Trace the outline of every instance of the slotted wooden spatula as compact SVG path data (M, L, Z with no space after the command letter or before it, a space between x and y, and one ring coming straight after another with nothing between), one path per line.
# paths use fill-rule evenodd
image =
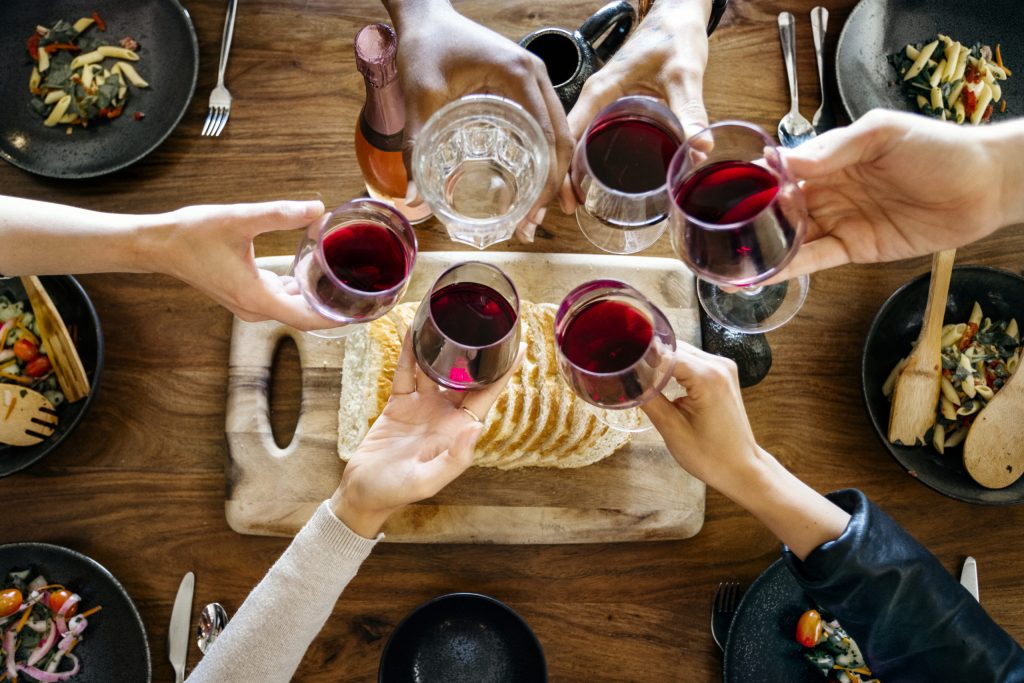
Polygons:
M51 436L58 423L57 415L51 403L41 394L31 389L10 384L0 384L0 443L18 446L29 446L34 445Z
M994 489L1004 488L1014 483L1024 472L1024 388L1023 372L1019 367L1016 372L977 416L968 433L964 447L964 465L970 476L983 486Z
M32 276L19 278L28 296L59 384L68 402L73 403L85 398L90 393L90 384L76 348L60 315L38 277Z
M895 384L891 406L888 436L890 442L910 446L924 442L927 431L935 421L941 381L941 335L952 269L955 258L955 250L947 250L934 254L928 296L922 327L917 342Z

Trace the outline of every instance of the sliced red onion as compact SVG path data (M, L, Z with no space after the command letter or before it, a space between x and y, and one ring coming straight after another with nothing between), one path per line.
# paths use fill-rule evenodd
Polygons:
M69 620L68 625L68 632L74 636L80 635L84 631L88 624L88 620L80 615L76 615Z
M63 634L59 643L58 644L58 651L63 655L72 647L76 641L75 635L69 631Z
M57 632L55 626L51 626L46 636L31 653L27 661L28 666L33 666L43 658L52 648L56 640Z
M57 613L55 619L57 626L58 633L64 635L67 631L67 626L64 617L68 610L82 600L78 594L72 594L63 604Z
M28 588L33 591L37 591L47 585L47 581L44 576L40 575L35 578L28 584Z
M17 671L15 663L15 633L13 629L8 629L3 636L3 649L6 660L6 671L8 679L15 680L17 676Z
M33 666L18 665L17 669L33 677L42 683L57 683L68 680L79 672L80 668L80 663L77 657L71 653L64 656L68 656L74 663L72 670L52 673L39 669Z

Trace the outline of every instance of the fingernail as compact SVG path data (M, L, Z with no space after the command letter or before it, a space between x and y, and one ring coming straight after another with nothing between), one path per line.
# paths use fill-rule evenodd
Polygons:
M522 232L522 237L525 242L529 243L533 243L535 238L535 233L537 226L537 224L531 222L526 224Z
M407 204L417 197L417 189L414 182L410 180L407 185L407 192L404 201Z
M561 210L565 215L570 213L566 199L560 194L558 198L559 206Z
M543 223L544 218L546 214L546 206L537 211L532 220L535 229L539 225Z

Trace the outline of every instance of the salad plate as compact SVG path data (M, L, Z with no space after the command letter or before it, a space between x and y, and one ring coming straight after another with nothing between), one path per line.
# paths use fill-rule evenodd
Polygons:
M785 681L789 683L821 683L825 680L819 671L804 658L804 649L795 639L796 627L801 615L807 610L815 607L786 566L781 557L767 568L744 593L730 627L724 650L724 682L729 683L763 683L767 681Z
M0 24L0 118L0 157L31 173L54 178L81 179L111 173L137 162L158 147L177 126L191 102L197 80L199 57L197 37L189 13L175 0L146 0L128 3L61 0L43 3L33 0L4 0L4 20ZM76 125L68 136L66 124L45 128L42 117L32 108L28 85L33 63L25 44L38 25L49 27L59 20L74 22L95 12L102 17L107 30L96 35L115 47L123 37L131 37L139 44L137 70L149 84L149 88L131 88L123 115L115 119L96 123L85 128Z
M1004 62L1014 70L1015 76L1010 78L1003 90L1008 106L1008 113L995 115L992 120L1001 120L1024 112L1024 81L1017 72L1017 66L1024 70L1024 23L1012 20L1020 14L1019 0L992 0L982 3L964 2L960 0L861 0L852 11L843 28L837 44L836 61L836 78L841 100L850 119L855 120L874 108L884 108L902 111L917 111L912 102L905 97L897 83L897 74L886 58L907 45L931 39L938 33L946 34L969 45L975 42L994 46L1000 44Z
M882 387L893 368L909 352L920 331L929 285L929 274L925 273L898 288L880 308L866 335L862 358L862 391L867 411L877 434L894 459L914 478L942 494L969 503L998 505L1024 502L1024 477L1004 489L987 489L974 481L963 467L961 447L947 449L945 454L940 454L929 445L914 447L890 444L887 437L890 408L889 399L883 395ZM955 267L951 278L945 316L945 323L967 322L975 301L993 321L1014 318L1024 324L1024 277L997 268L969 265Z
M146 632L140 616L131 598L114 576L96 561L76 551L60 546L43 543L13 543L0 546L0 581L6 580L8 572L27 570L34 576L42 575L51 582L60 584L81 596L85 609L101 605L101 610L90 618L81 643L73 650L81 664L81 670L71 679L77 683L108 683L115 681L146 683L151 680L151 661Z
M57 447L75 428L89 409L97 392L103 366L104 344L102 332L98 316L89 297L76 279L70 276L42 276L41 281L71 333L91 386L91 391L84 399L72 404L64 403L56 407L58 423L53 435L34 446L18 447L0 444L0 477L8 475L32 465ZM0 296L12 301L27 301L27 297L18 278L0 279ZM0 388L18 386L0 382Z

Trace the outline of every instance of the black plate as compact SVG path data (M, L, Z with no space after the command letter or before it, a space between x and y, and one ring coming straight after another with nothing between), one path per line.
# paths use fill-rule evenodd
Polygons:
M159 146L181 120L191 100L198 75L198 43L190 17L177 0L140 0L136 2L117 2L89 0L4 0L0 36L0 127L0 157L28 171L48 177L80 179L113 172L139 160ZM115 46L123 36L131 36L140 43L138 71L151 85L146 89L131 88L124 114L117 119L92 124L86 129L76 126L72 135L66 135L66 126L44 127L42 118L31 108L28 81L33 65L24 45L37 25L50 26L60 18L71 22L90 15L95 10L108 25L104 37ZM135 122L133 112L142 111L146 118Z
M940 493L965 502L988 504L1009 504L1024 501L1024 477L1005 489L993 490L979 486L966 472L962 463L962 448L950 449L942 456L929 446L907 447L890 444L887 438L890 404L880 390L893 367L909 353L922 324L930 276L925 273L901 287L880 308L867 334L862 360L862 390L869 415L879 437L892 455L912 476ZM998 320L1013 318L1024 323L1024 277L1002 270L980 266L958 266L953 270L946 310L945 322L966 322L975 301L981 305L985 316Z
M41 574L49 581L62 584L81 596L84 610L101 604L102 610L89 618L83 641L74 651L81 663L81 671L72 679L76 683L147 682L151 680L151 662L145 628L137 609L126 591L112 574L92 559L71 549L43 543L15 543L0 546L0 582L9 571L29 569Z
M821 683L825 680L819 671L803 657L804 648L795 640L796 626L803 612L815 607L780 558L767 568L746 591L738 607L729 631L724 651L724 682L729 683L763 683L768 682L805 683Z
M57 408L59 425L53 436L34 446L17 447L0 444L0 477L14 473L36 462L58 446L75 427L88 410L97 392L103 364L104 343L99 320L96 311L81 285L72 276L44 276L39 278L72 335L91 386L90 394L74 404L65 403ZM0 280L0 294L12 300L28 301L19 279ZM14 385L0 384L0 388Z
M965 2L961 0L861 0L850 14L838 41L836 59L836 76L841 99L851 120L855 120L873 108L916 111L914 104L903 95L897 83L897 74L886 58L909 43L916 43L942 33L969 45L977 41L994 47L999 43L1004 62L1015 71L1003 90L1008 108L1007 114L993 116L993 120L1024 114L1024 84L1018 83L1017 66L1024 68L1024 23L1021 19L1020 0L987 0L983 2Z
M526 622L507 605L491 597L473 593L454 593L435 598L417 607L396 626L383 650L378 679L382 683L533 683L547 680L546 664L540 643Z

